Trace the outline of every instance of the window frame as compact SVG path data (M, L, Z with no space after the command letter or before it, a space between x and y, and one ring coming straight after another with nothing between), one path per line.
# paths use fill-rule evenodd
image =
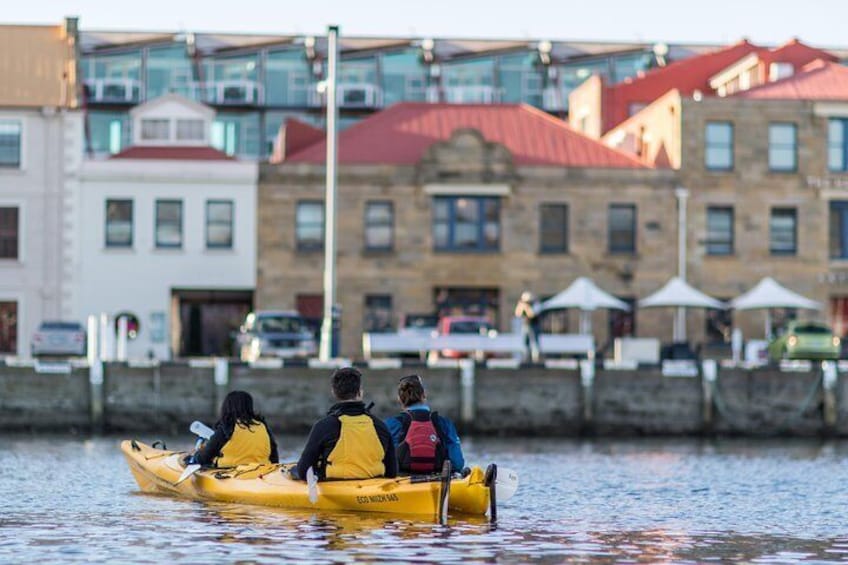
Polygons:
M828 227L829 238L828 239L828 254L829 260L836 261L841 261L848 260L848 200L830 200L828 206L828 212L829 216ZM834 231L834 215L838 216L839 225L837 226L838 230L839 244L842 254L838 255L833 254L834 243L833 239Z
M153 117L148 118L141 118L139 121L139 139L142 143L149 144L154 144L157 142L169 142L173 140L173 120L169 118ZM149 124L156 124L157 127L164 124L165 128L165 137L148 137L146 134L147 131L144 127Z
M785 206L778 206L770 208L769 221L769 255L779 257L798 256L798 237L799 233L798 226L798 211L797 207ZM793 245L791 251L783 251L775 250L773 245L774 235L774 227L772 223L775 217L775 212L779 212L783 213L790 212L793 219L792 241Z
M295 220L294 224L295 232L295 247L298 252L305 253L323 252L326 245L325 237L326 223L326 212L324 200L310 199L304 199L296 201L295 210ZM313 245L304 243L300 237L300 228L304 227L301 222L300 217L300 209L305 206L316 206L321 209L320 236L319 243Z
M368 293L363 296L363 316L362 331L372 333L385 333L393 331L394 327L394 304L393 295L386 293ZM387 299L388 323L384 328L373 328L368 324L372 317L372 312L375 307L373 304L369 304L369 300L384 300Z
M570 251L570 242L569 238L570 224L570 207L568 203L558 202L543 202L539 204L539 253L545 255L568 254ZM546 245L544 236L545 232L544 212L547 210L561 210L564 218L559 235L561 236L561 245L554 246Z
M5 164L0 161L0 172L4 171L19 171L24 169L24 124L22 119L0 118L0 126L5 125L13 125L17 126L17 162L14 164Z
M394 202L390 200L369 200L365 202L364 213L364 223L363 240L365 252L392 252L395 247L395 217ZM369 230L373 228L383 228L388 226L389 232L389 239L387 245L373 245L369 243ZM369 209L372 207L386 206L388 210L388 219L384 221L369 221Z
M502 223L501 218L502 200L500 196L484 195L437 195L432 198L431 204L432 208L431 215L431 236L433 240L433 251L439 253L474 253L487 254L500 252L502 239ZM456 229L458 221L457 204L461 200L468 200L475 203L477 216L476 223L476 245L472 247L466 247L458 246L456 242ZM485 229L487 223L485 211L487 203L493 203L496 209L497 221L497 241L491 246L486 245ZM445 223L447 227L446 244L440 245L435 234L437 224ZM437 202L448 202L448 213L446 221L438 220L436 216Z
M7 210L14 210L15 221L14 234L10 228L4 228L0 225L0 244L5 239L14 240L14 256L8 256L0 255L0 261L21 262L22 247L21 243L22 237L22 210L20 205L11 204L7 204L0 202L0 211ZM3 250L3 245L0 245L0 250Z
M608 205L607 222L607 250L610 255L636 255L638 247L638 243L637 239L638 233L638 211L636 203L611 203ZM614 246L613 227L612 217L614 209L628 209L632 211L632 221L630 229L630 239L632 243L630 247L626 248Z
M793 122L778 122L769 122L768 133L768 164L769 172L776 173L795 173L798 169L798 145L797 141L798 129L797 124ZM792 154L792 166L781 168L774 166L772 160L772 153L773 149L787 149L787 146L783 146L773 147L771 136L772 127L790 127L792 130L792 142L791 146Z
M108 198L105 200L104 219L104 246L109 249L132 249L134 246L134 199L130 198ZM129 224L129 238L126 243L110 241L109 234L109 225L116 220L109 220L109 209L110 203L129 203L129 219L125 221Z
M704 165L706 170L712 172L730 172L734 170L735 164L735 127L733 122L728 120L709 120L705 122L704 131ZM711 126L728 126L730 134L730 139L728 147L722 144L718 145L710 142L708 133ZM711 166L708 161L708 157L710 148L726 148L729 152L729 165L725 166Z
M735 211L733 206L725 205L709 205L706 210L706 222L705 255L712 257L725 257L735 255ZM729 237L727 242L722 240L716 241L711 239L710 220L710 216L711 212L729 212L730 220L730 224ZM722 245L726 243L728 246L728 252L719 251L711 250L710 245Z
M234 248L235 238L235 201L231 199L207 199L205 205L205 245L206 249L222 250ZM226 222L229 228L230 235L228 243L219 244L210 242L210 227L213 225L224 225L223 221L212 221L210 211L211 205L225 204L229 205L230 213L230 217L229 222Z
M827 171L831 173L848 173L848 118L833 117L828 119L828 127L826 145L826 151ZM842 139L840 144L836 147L830 139L830 134L831 124L838 123L840 127ZM831 167L830 152L837 147L840 149L841 163L841 167L835 168Z
M184 210L183 199L155 199L154 204L154 245L156 249L182 249L184 242L184 232L183 228ZM179 235L179 244L171 244L160 242L159 235L159 227L163 224L159 214L159 204L179 204L179 216L176 222L171 221L163 222L167 224L176 224Z

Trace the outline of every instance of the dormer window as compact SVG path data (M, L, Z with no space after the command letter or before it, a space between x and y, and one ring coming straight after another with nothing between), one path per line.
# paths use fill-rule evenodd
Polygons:
M207 146L210 142L210 133L216 112L207 106L174 94L168 94L136 107L130 111L134 134L133 143L137 145L160 146Z
M203 120L199 119L178 119L177 124L176 139L179 141L186 141L203 142L205 139L205 124Z
M792 63L780 62L771 62L769 69L769 78L772 82L786 78L791 77L795 71Z
M145 141L159 141L166 142L170 140L170 120L166 119L141 119L141 139Z

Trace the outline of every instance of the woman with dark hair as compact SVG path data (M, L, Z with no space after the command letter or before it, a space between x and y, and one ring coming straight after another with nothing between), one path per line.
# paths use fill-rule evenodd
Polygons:
M230 467L242 464L259 463L279 463L277 446L269 428L263 417L255 412L251 395L243 391L231 391L222 402L220 420L216 423L214 433L197 452L185 459L187 464L195 463L205 466Z
M426 474L441 471L443 460L450 459L453 470L465 473L465 462L456 428L450 420L430 410L422 380L419 375L413 374L401 378L398 385L398 399L403 409L402 413L385 421L396 446L399 470L406 473Z

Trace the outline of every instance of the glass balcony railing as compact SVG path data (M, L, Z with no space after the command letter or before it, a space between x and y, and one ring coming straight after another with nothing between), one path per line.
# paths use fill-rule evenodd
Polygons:
M120 103L134 104L140 102L140 83L138 80L125 78L101 78L99 79L89 79L84 82L86 97L89 102Z

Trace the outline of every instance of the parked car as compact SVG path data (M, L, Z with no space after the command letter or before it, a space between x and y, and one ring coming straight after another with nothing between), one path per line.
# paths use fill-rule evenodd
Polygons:
M771 341L768 347L769 358L773 360L786 359L807 359L818 360L839 358L841 349L841 341L839 337L833 334L832 330L828 325L818 322L804 322L794 321L789 324L783 333Z
M439 335L464 334L477 334L486 336L495 331L492 327L491 323L488 318L477 316L447 316L440 319L437 329ZM430 360L436 359L440 357L454 359L468 357L469 353L446 349L437 352L432 350L429 355Z
M242 361L255 361L261 357L271 357L290 358L307 357L317 354L317 343L313 332L300 314L294 311L259 311L248 314L240 329L236 339L240 357Z
M86 333L82 325L76 322L46 321L41 323L38 329L33 335L31 343L31 353L33 357L46 356L86 356Z

